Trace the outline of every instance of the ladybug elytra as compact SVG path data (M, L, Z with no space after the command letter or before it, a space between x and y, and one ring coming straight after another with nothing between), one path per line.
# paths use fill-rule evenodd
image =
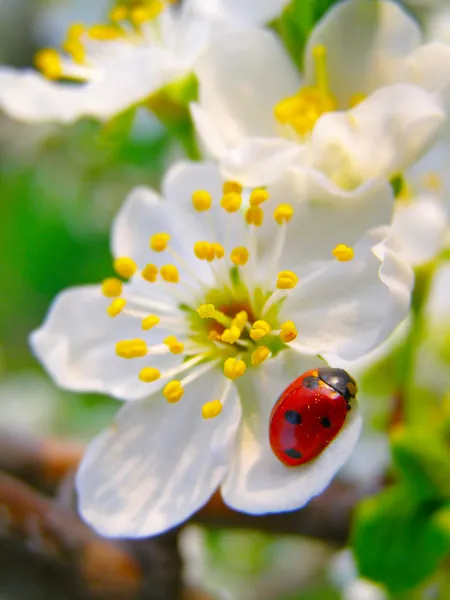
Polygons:
M326 367L308 371L292 382L282 393L272 409L269 428L269 437L272 450L279 460L287 466L296 466L304 464L316 458L336 436L343 427L346 417L357 391L356 381L343 369Z

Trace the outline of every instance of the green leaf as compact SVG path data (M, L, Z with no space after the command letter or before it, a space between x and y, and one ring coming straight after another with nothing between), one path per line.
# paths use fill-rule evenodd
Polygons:
M442 508L432 504L417 504L410 495L409 489L399 485L361 503L356 512L352 537L355 556L361 576L380 582L395 593L411 589L425 580L435 571L441 561L450 550L450 504Z

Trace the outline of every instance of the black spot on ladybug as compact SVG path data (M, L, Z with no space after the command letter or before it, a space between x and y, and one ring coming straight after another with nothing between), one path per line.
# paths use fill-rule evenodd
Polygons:
M304 378L302 382L302 386L308 389L317 389L319 386L319 380L317 377L309 376Z
M348 404L355 395L356 395L357 389L356 383L345 370L337 368L320 368L318 371L318 375L321 380L344 397Z
M331 422L329 418L328 417L324 417L322 418L321 419L321 425L326 428L330 428L331 426Z
M289 423L293 425L300 425L302 422L302 418L300 414L297 411L293 410L287 410L284 415L285 420Z
M285 450L285 454L291 458L295 459L299 459L302 458L302 453L295 449L295 448L292 448Z

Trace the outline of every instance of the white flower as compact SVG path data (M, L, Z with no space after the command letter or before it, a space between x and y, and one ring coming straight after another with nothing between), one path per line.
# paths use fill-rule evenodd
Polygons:
M300 76L279 39L273 33L260 30L239 32L214 39L198 60L196 71L199 81L199 102L192 104L192 113L200 138L208 151L220 159L225 176L238 178L248 185L260 185L275 180L282 165L309 162L309 138L314 156L326 146L334 155L334 145L341 143L340 154L348 155L348 163L362 151L364 165L372 176L390 175L397 167L415 160L431 141L445 116L435 95L444 100L450 77L450 48L442 44L421 45L421 36L417 25L395 2L367 0L347 0L334 6L312 32L305 52L305 74ZM353 114L361 127L358 133L352 130ZM353 109L347 116L334 111ZM390 90L381 88L404 82Z
M196 14L203 15L214 21L227 22L237 22L247 26L254 26L263 25L279 16L283 8L291 0L209 0L206 2L203 0L191 0L192 6Z
M69 289L57 298L43 326L32 335L32 348L58 383L71 389L99 391L128 401L109 430L98 437L88 449L77 477L81 515L102 533L113 536L140 536L156 534L184 520L203 504L220 484L225 502L236 509L255 514L299 508L320 492L347 459L358 437L361 420L355 404L340 433L316 459L297 468L286 467L274 456L269 445L268 426L271 409L282 390L305 370L324 364L316 355L330 353L352 360L384 341L407 313L412 278L410 271L388 247L388 228L367 229L385 222L392 207L392 190L386 182L368 182L356 193L325 186L313 172L290 171L273 187L243 194L237 182L223 182L215 165L183 162L170 169L163 183L163 199L146 187L132 191L114 224L112 246L117 273L132 278L126 285L111 279L101 285Z

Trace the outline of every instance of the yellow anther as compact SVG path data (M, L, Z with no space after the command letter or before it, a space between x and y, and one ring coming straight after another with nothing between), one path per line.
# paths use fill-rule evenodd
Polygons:
M63 44L62 48L71 55L75 62L79 64L84 64L86 57L86 53L83 45L81 41L82 36L86 33L86 28L83 24L77 23L73 23L69 28L66 39Z
M114 25L97 24L88 28L87 32L91 38L96 40L103 41L108 41L117 39L123 36L123 31Z
M102 282L101 287L101 291L104 296L110 298L117 297L122 294L123 284L119 279L115 278L107 278Z
M150 315L142 319L142 329L145 330L150 330L160 322L160 318L154 315Z
M213 242L215 243L211 244L212 246L215 257L215 258L220 259L224 257L225 253L224 247L219 243Z
M235 193L240 195L242 193L243 187L239 182L229 180L231 181L226 181L223 183L222 190L224 195L231 193Z
M207 254L208 256L208 251L209 243L204 241L199 241L194 244L194 253L197 258L201 260L206 260Z
M281 330L279 336L281 340L285 343L289 343L296 339L298 333L295 324L291 321L287 321L282 324L280 328Z
M348 262L354 258L354 250L350 247L344 244L339 244L333 249L332 254L338 261L343 262Z
M295 288L299 280L297 276L292 271L287 270L278 272L276 287L279 289L291 289Z
M246 324L248 319L248 313L244 310L242 311L241 311L236 315L232 321L232 326L238 327L241 331L242 331Z
M132 22L136 25L140 25L146 22L154 19L162 12L164 8L164 4L159 0L150 0L152 1L144 6L137 6L133 8L130 13L130 17Z
M63 74L63 70L61 58L59 54L56 50L49 48L43 49L36 53L34 60L36 67L41 71L43 75L49 79L54 80L61 78Z
M116 354L122 358L130 359L139 357L143 357L147 355L147 345L145 341L141 339L134 339L130 340L123 340L116 343Z
M262 364L270 355L270 351L267 347L263 346L261 346L254 350L251 356L251 364L256 366Z
M137 269L137 265L131 258L127 257L121 257L114 260L114 269L118 275L124 278L129 278L133 276Z
M255 341L259 340L271 332L271 327L267 321L262 320L258 320L254 322L251 332L250 330L250 337Z
M202 417L205 419L209 419L217 417L222 411L223 407L222 403L218 400L213 400L203 405L202 410Z
M216 331L215 330L211 330L208 334L208 340L213 341L219 341L221 338L220 334Z
M156 281L158 273L158 268L153 264L147 264L145 268L141 271L141 274L142 278L151 283L153 283Z
M224 372L225 376L232 380L234 380L240 377L245 373L246 369L246 365L244 361L240 359L232 358L227 358L224 364Z
M212 304L203 304L203 305L198 306L197 311L199 315L202 319L209 318L213 318L215 313L215 306Z
M192 203L194 208L199 212L207 211L211 208L212 202L212 198L209 192L205 190L195 190L192 195Z
M184 393L184 390L182 386L180 381L174 380L166 384L166 385L163 389L163 394L166 399L169 403L177 403L182 397Z
M113 318L119 315L122 311L126 305L126 300L122 298L117 298L112 301L112 302L107 309L107 312L109 316Z
M179 279L179 275L177 267L174 265L168 264L170 265L165 265L160 268L160 274L164 281L171 283L178 283Z
M327 92L315 87L307 87L300 90L297 95L283 99L274 107L274 114L277 120L282 124L289 124L299 135L304 136L310 133L313 129L316 122L323 114L336 109L337 104L333 96Z
M240 209L242 202L242 198L240 194L233 192L225 193L222 198L220 203L223 209L230 213L236 212Z
M230 256L231 260L235 265L240 266L245 265L248 261L249 257L249 253L246 247L242 246L233 249Z
M288 223L291 219L293 215L294 211L292 205L286 203L284 204L280 204L274 211L274 218L276 222L280 225L284 223Z
M122 21L127 19L128 15L128 8L124 5L119 4L110 10L109 15L110 20L117 22L118 21Z
M350 108L353 108L357 106L367 98L366 94L360 93L356 93L351 97L349 102Z
M176 336L169 336L164 339L164 343L168 346L169 349L172 354L180 354L183 352L184 348L184 344L177 339Z
M139 379L144 382L147 383L153 382L159 379L161 375L159 370L157 368L149 367L145 367L140 371L139 375Z
M430 172L425 175L423 180L424 186L428 189L434 192L440 192L443 186L442 179L438 173L434 172Z
M269 199L269 194L267 190L262 188L258 188L256 189L255 189L251 192L249 202L251 206L258 206L262 204Z
M168 233L159 233L153 235L150 239L150 248L157 252L161 252L166 249L171 237Z
M261 207L257 206L250 206L246 212L245 217L247 224L257 226L262 226L264 217L264 213Z
M238 327L232 325L230 328L224 330L221 336L221 340L224 342L231 344L235 343L240 337L242 332L241 331Z

